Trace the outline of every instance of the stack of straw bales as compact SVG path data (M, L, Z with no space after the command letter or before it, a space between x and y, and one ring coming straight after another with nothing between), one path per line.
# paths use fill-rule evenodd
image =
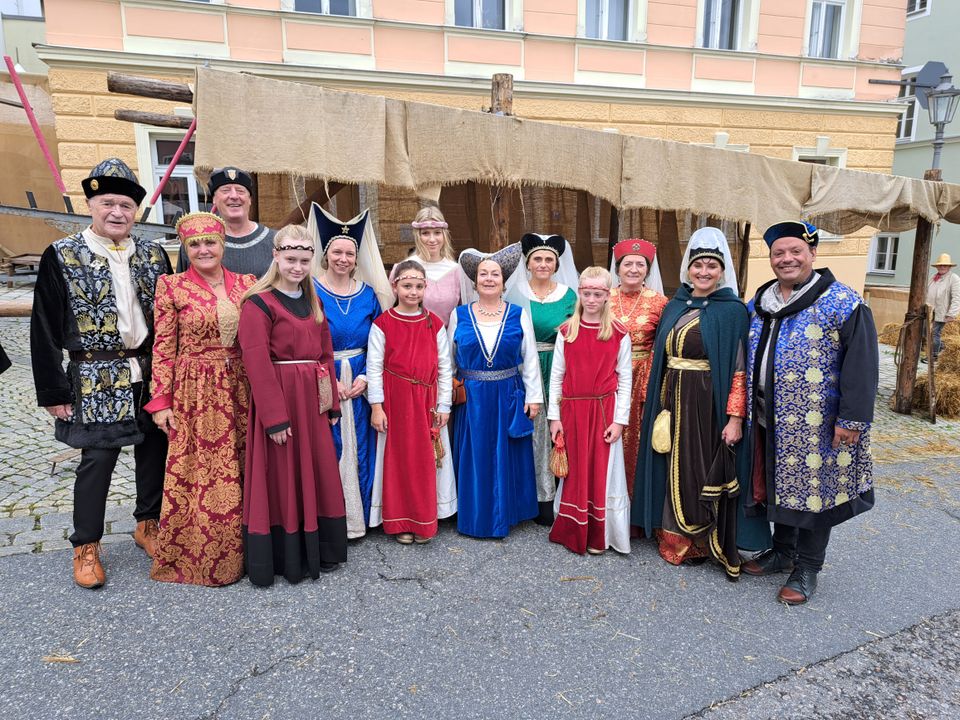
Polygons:
M948 418L960 418L960 322L952 322L944 326L942 333L943 348L935 365L936 414ZM913 396L914 409L929 410L929 396L926 372L917 375ZM888 327L884 326L884 334Z

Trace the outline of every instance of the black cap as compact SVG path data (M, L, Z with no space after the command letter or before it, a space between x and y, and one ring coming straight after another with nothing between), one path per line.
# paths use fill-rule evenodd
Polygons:
M246 188L249 192L253 193L253 185L252 176L248 173L234 166L226 166L224 168L214 171L209 180L208 185L208 193L211 197L217 189L225 185L233 184L237 184Z
M88 177L81 181L86 199L105 194L116 194L130 197L139 205L146 195L146 190L140 185L136 176L126 164L118 158L108 158L92 169Z

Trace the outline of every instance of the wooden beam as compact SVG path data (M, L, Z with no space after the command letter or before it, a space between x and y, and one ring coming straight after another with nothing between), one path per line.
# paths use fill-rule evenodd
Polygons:
M895 394L893 398L892 409L899 414L911 414L913 393L919 359L926 300L931 250L933 225L921 216L918 220L915 236L913 260L907 310L900 335L899 350L900 362L898 368ZM942 175L939 169L925 170L924 180L941 181ZM930 351L928 343L928 356Z
M616 206L612 205L610 207L608 240L608 249L606 263L606 267L610 268L613 256L613 250L619 239L619 230L620 226L619 217L619 211Z
M593 218L592 205L592 197L585 191L577 191L576 232L575 245L573 250L576 268L580 271L594 264L592 241L592 222Z
M110 72L107 79L108 90L111 92L186 103L192 103L194 95L189 86L185 84L162 81L155 79Z
M744 224L744 228L739 240L740 253L737 271L737 282L741 298L745 298L749 256L750 256L750 239L751 223L748 222Z
M289 224L299 224L303 223L307 217L312 203L315 202L322 204L336 195L339 191L343 189L344 185L336 182L331 182L327 184L330 191L329 196L327 193L327 187L322 186L315 191L290 212L283 222L281 227Z
M465 199L465 213L470 232L470 246L481 250L480 238L481 240L481 234L479 224L479 218L477 194L478 192L477 184L473 181L469 181L464 185Z
M182 129L186 130L190 128L193 118L150 112L122 109L116 109L113 116L118 120L139 123L162 127Z
M676 211L665 211L657 210L658 231L657 254L664 285L665 294L670 298L679 286L679 271L682 261L682 254L680 250L680 236L678 228L678 220Z
M491 228L491 250L495 251L504 247L510 242L509 220L510 216L512 199L512 189L508 187L499 186L491 188L492 198L491 209L493 222ZM491 90L491 104L490 113L497 115L513 116L513 75L504 73L493 74Z

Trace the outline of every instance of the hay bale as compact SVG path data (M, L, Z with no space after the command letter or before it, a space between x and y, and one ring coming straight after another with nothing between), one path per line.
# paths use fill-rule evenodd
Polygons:
M941 338L947 337L954 338L960 338L960 322L954 321L945 324L941 332Z
M960 376L955 374L938 372L936 378L936 415L946 418L960 418ZM929 397L927 381L927 373L917 375L914 388L913 399L913 407L918 410L929 411Z
M893 346L897 345L899 338L900 329L902 325L901 323L891 322L884 325L878 337L880 343Z
M953 376L960 381L960 344L953 342L945 342L936 362L936 379L939 381L946 376Z

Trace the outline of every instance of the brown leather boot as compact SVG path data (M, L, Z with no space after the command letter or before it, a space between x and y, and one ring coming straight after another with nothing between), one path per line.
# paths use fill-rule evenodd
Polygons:
M154 557L156 548L156 541L158 533L158 522L155 518L138 522L133 537L135 543L140 547L152 558Z
M74 549L73 567L75 583L83 588L94 589L104 586L106 578L105 572L99 558L100 544L98 542L84 544Z

